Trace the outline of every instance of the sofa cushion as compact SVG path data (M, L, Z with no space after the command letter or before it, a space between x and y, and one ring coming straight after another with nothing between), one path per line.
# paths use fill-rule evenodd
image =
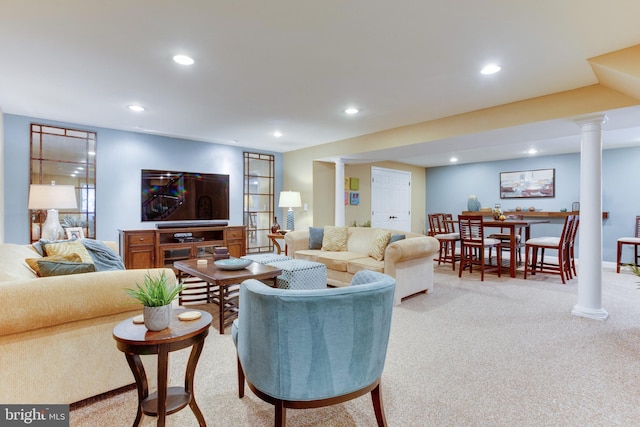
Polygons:
M350 260L347 267L347 271L352 274L354 274L361 270L366 270L384 273L384 261L379 261L374 259L370 257L360 258Z
M372 238L371 245L368 255L378 261L382 261L384 258L384 253L391 236L391 232L381 229L376 229L374 233Z
M327 251L346 251L347 235L347 227L325 226L324 229L323 241L322 246L322 250Z
M93 263L74 262L61 260L56 261L43 259L37 262L41 277L59 276L66 275L94 272L96 271Z
M320 249L322 248L324 232L324 228L320 227L309 227L309 249Z
M0 281L6 281L24 279L34 279L38 277L25 261L28 258L38 257L38 253L29 246L7 243L0 245Z
M302 259L304 260L317 262L318 260L318 256L322 254L323 252L322 250L316 249L318 250L314 250L308 249L310 250L299 250L295 252L295 259Z
M26 263L31 267L38 276L42 276L41 275L38 263L40 261L61 261L80 262L82 261L79 255L75 253L70 254L55 255L48 257L29 258L25 259Z
M342 251L322 251L318 256L317 261L322 263L326 265L327 269L346 272L347 270L347 265L349 261L354 259L366 257L368 256L365 254L352 252Z
M78 240L71 240L67 241L53 241L49 242L43 241L46 256L59 255L75 253L79 255L84 263L93 263L93 259L92 259L84 245Z

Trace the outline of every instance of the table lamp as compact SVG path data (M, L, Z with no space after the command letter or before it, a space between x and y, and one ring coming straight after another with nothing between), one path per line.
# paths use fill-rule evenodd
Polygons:
M64 238L64 231L58 219L58 209L77 209L77 204L75 188L73 185L55 185L55 181L52 181L51 185L41 184L31 184L29 192L28 208L34 210L47 210L47 216L41 231L41 237L50 240L56 240Z
M301 207L301 198L299 192L289 191L281 191L279 199L279 207L284 208L284 207L288 208L287 215L287 230L294 230L294 216L293 207Z

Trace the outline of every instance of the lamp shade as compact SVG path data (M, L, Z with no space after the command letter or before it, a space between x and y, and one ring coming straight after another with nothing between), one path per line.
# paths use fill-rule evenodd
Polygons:
M28 205L28 209L77 209L77 204L75 188L73 185L57 185L53 184L49 185L43 184L32 184L30 187Z
M301 205L301 198L299 192L289 191L281 191L279 199L279 207L287 207L285 208L300 207Z

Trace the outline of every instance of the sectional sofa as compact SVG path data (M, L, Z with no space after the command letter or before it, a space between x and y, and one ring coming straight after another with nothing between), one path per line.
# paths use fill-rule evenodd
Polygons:
M433 259L439 248L439 243L435 238L416 233L368 227L312 227L306 230L292 231L284 235L288 255L295 258L324 263L327 268L327 284L333 286L348 286L356 272L364 269L388 274L396 279L396 289L394 302L397 306L403 298L423 291L433 291Z
M0 401L4 404L70 404L134 383L134 378L124 356L117 348L112 336L112 329L120 321L141 313L141 307L125 294L124 289L143 282L145 273L158 274L162 271L170 278L176 278L172 269L101 271L39 278L25 260L43 258L31 245L0 244L0 299L3 305L0 321ZM154 356L142 356L151 386L155 384L156 362ZM118 250L114 242L107 242L110 248Z

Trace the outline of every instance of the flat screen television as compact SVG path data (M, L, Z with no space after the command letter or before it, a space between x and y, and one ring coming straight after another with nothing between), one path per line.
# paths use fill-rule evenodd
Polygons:
M229 220L229 175L143 169L141 173L141 221L165 222L178 221L214 221Z

